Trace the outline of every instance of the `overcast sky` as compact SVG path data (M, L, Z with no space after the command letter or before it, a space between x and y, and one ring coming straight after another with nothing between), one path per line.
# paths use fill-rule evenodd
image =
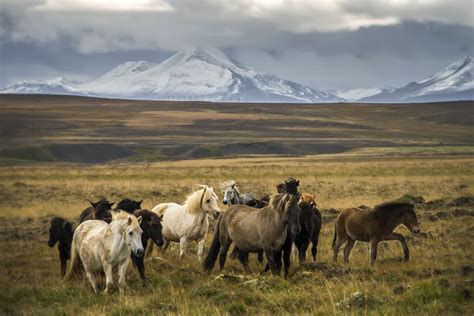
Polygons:
M457 59L474 53L474 0L420 0L416 1L390 0L332 0L105 0L0 0L0 87L22 80L49 79L60 76L79 81L92 79L122 62L132 60L145 60L158 62L182 49L213 46L221 48L245 65L320 89L339 89L399 86L435 73Z

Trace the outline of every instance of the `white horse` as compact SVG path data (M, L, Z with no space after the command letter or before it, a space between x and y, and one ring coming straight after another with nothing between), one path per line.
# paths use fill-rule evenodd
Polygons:
M141 240L142 231L140 227L141 217L136 217L125 212L112 213L112 221L108 224L101 220L88 220L79 225L74 232L72 244L71 263L68 273L65 278L66 280L71 278L72 274L80 268L81 263L96 294L98 290L95 278L95 272L105 272L106 284L105 292L108 292L113 284L112 270L116 268L118 272L119 278L118 284L120 293L123 293L125 285L125 273L129 263L131 250L137 256L141 256L145 253Z
M201 189L191 193L182 205L175 203L160 203L151 210L162 218L162 232L164 243L162 250L164 254L171 241L180 243L180 258L183 259L187 252L190 241L196 241L198 244L197 254L200 262L202 258L204 243L209 227L208 214L212 214L216 218L221 211L217 203L218 199L212 187L201 185Z

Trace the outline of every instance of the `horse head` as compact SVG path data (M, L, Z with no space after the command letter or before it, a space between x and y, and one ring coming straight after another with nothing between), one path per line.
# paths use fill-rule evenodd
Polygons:
M49 238L48 243L49 247L54 247L57 242L65 240L68 236L72 235L72 227L71 223L60 217L54 217L51 221L51 226L49 232Z
M125 212L127 216L124 226L124 232L125 240L128 245L135 256L139 257L143 256L144 252L144 248L142 243L141 236L143 232L139 224L142 222L142 218L140 215L138 218ZM117 216L123 216L121 211Z
M417 218L414 204L408 202L406 208L405 206L405 211L402 218L402 224L406 226L411 232L416 234L420 232L419 224Z
M274 210L282 214L283 220L289 227L293 234L297 234L301 231L300 218L301 209L298 205L298 199L296 196L289 194L281 194L274 196L270 202Z
M217 218L221 212L222 212L217 203L218 199L217 195L214 192L213 187L201 186L203 190L199 190L198 192L202 191L199 204L202 210L207 213L211 214L215 218Z
M147 210L138 210L133 213L137 217L141 217L142 219L140 225L144 235L145 234L150 238L151 238L155 244L160 248L164 243L163 239L162 232L161 218L156 214Z

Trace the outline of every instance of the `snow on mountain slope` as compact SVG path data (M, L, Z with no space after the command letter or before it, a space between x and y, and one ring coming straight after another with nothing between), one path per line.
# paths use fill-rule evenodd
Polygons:
M45 81L22 81L14 84L5 89L0 90L1 93L7 93L30 94L44 94L77 95L82 95L83 93L78 90L73 83L62 77L59 77L54 79Z
M34 93L73 94L117 98L148 99L174 99L223 101L264 102L336 102L342 100L329 93L306 87L294 82L283 80L275 76L259 73L251 68L241 65L216 48L195 49L179 52L159 64L143 61L123 63L93 81L74 85L64 80L56 83L48 81L40 82L24 82L16 84L0 92L7 93Z
M403 87L361 99L360 101L375 102L423 102L436 101L459 100L463 99L468 100L474 100L474 89L473 72L474 62L471 56L467 56L447 66L443 71L442 71L426 79L417 82L413 82Z
M361 88L363 89L358 89L340 90L334 93L335 95L348 101L355 101L364 98L372 96L380 93L386 90L387 89L375 88L369 88L365 89Z
M332 102L339 101L339 98L328 93L306 87L293 82L283 80L275 76L262 74L231 59L221 51L215 48L196 49L179 52L159 64L154 64L142 62L122 64L112 70L96 80L79 86L80 89L91 94L116 97L159 99L180 98L219 101L223 100L269 102Z

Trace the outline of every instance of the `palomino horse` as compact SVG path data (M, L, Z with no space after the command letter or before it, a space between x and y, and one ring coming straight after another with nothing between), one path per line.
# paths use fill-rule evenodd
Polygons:
M202 185L200 189L190 194L186 200L182 205L175 203L160 203L151 210L162 218L162 232L164 239L164 244L162 248L164 254L171 241L180 243L180 259L184 258L185 254L187 253L189 242L196 241L198 244L197 254L200 262L202 258L204 243L209 227L208 214L212 214L215 218L222 212L217 204L218 198L212 187Z
M71 244L73 236L73 228L72 224L68 221L60 217L55 217L51 219L51 224L49 232L49 239L48 243L49 247L54 247L56 243L58 243L58 247L61 270L61 276L64 276L66 272L66 266L67 262L70 258L70 254Z
M264 251L273 273L277 274L277 268L274 256L281 248L287 237L287 232L298 233L300 229L299 218L300 209L297 204L297 198L291 195L285 194L272 196L269 206L259 209L243 205L233 205L220 217L216 226L216 231L208 253L203 263L204 270L210 272L214 266L219 254L221 270L224 267L228 250L233 241L239 250L238 258L247 272L250 271L248 265L248 253L253 252Z
M69 280L80 267L81 263L96 294L98 292L98 288L95 277L95 272L105 272L106 284L105 292L108 292L113 284L112 270L116 268L118 271L119 279L118 283L120 293L123 293L125 286L125 274L129 263L131 250L135 256L142 256L144 252L141 240L142 231L140 227L141 217L138 218L125 212L112 213L112 220L108 225L106 222L98 220L89 220L84 222L77 227L74 233L72 245L71 265L65 279Z
M339 248L347 241L344 251L344 260L347 264L349 260L350 253L356 241L361 241L370 242L371 250L371 266L376 262L378 243L384 240L397 240L401 243L404 253L404 257L406 261L409 259L409 250L402 234L392 232L395 228L402 224L406 226L412 233L417 233L420 231L414 207L412 203L392 202L377 205L373 210L368 211L357 208L352 208L344 210L339 214L336 220L333 244L334 256L334 262L336 262Z

